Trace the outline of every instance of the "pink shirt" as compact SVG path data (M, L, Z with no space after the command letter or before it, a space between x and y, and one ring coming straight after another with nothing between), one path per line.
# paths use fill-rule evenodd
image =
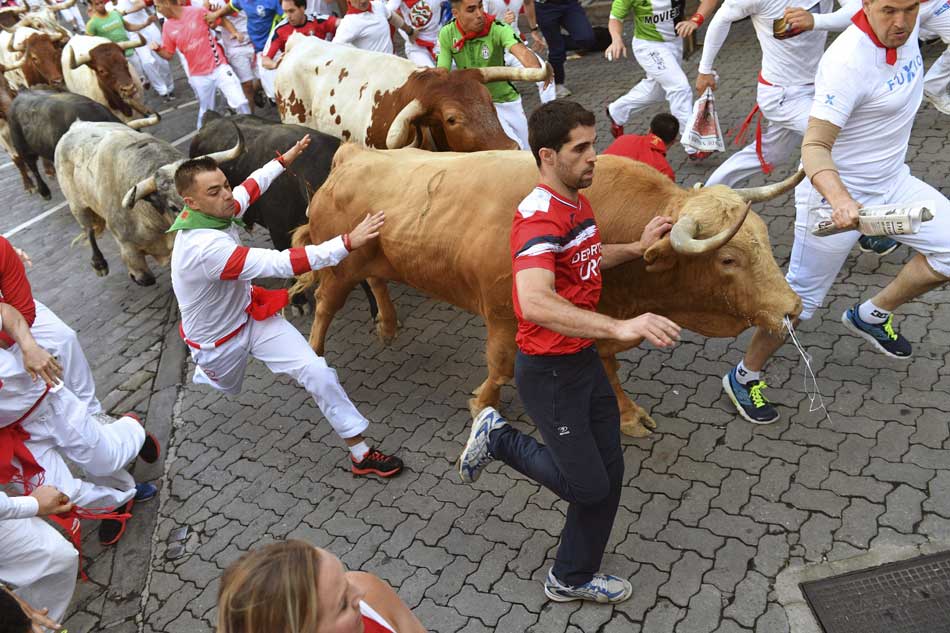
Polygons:
M167 18L164 23L162 32L163 50L173 54L177 49L185 56L190 74L196 76L210 75L218 66L228 63L223 50L216 40L212 31L204 21L204 16L210 11L200 6L187 6L182 8L181 16L177 19Z

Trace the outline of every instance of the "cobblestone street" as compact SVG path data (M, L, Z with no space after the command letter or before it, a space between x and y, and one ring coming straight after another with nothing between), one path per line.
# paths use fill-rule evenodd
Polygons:
M377 339L363 291L355 291L330 328L326 358L363 414L372 422L368 434L382 450L400 453L407 471L389 482L351 476L344 447L302 387L252 361L240 397L227 396L190 382L194 368L177 333L178 314L167 269L150 261L159 282L143 288L130 281L111 235L99 240L112 271L105 278L94 275L87 242L68 245L80 231L55 185L51 202L23 193L16 169L0 167L0 192L10 202L0 217L0 232L31 255L33 293L76 330L95 372L100 399L110 413L139 412L167 448L161 463L134 470L138 479L160 483L160 498L136 507L129 531L116 548L99 547L92 523L84 549L90 580L80 584L66 625L70 633L201 633L213 631L218 580L225 567L251 548L279 539L300 538L335 552L348 568L369 571L390 582L431 633L686 633L787 633L790 624L773 588L779 572L791 566L850 558L882 545L950 544L950 290L935 291L901 309L894 322L915 346L912 361L888 359L842 327L840 313L893 278L910 253L905 247L885 257L854 252L829 295L827 308L799 329L828 412L816 408L803 379L804 362L795 348L787 344L768 367L769 398L780 405L780 422L757 428L739 419L722 391L721 378L741 357L750 333L735 339L707 339L689 332L671 352L645 347L621 355L623 388L659 423L655 434L643 440L624 436L625 486L603 568L633 581L634 597L618 606L547 602L541 586L552 560L566 505L554 495L500 463L493 463L475 485L460 484L455 463L470 429L467 400L486 375L482 320L402 286L391 286L402 329L388 348ZM716 95L723 130L738 126L753 105L760 52L749 21L735 24L719 58L720 88ZM580 102L597 113L600 150L611 140L603 108L643 76L632 59L610 64L597 54L567 62L567 84ZM924 104L918 115L907 159L914 174L950 194L950 119ZM178 64L176 105L151 132L186 152L197 109ZM784 271L790 253L794 210L790 194L754 208L768 224L776 260ZM670 161L684 187L701 181L734 150L691 164L679 145L670 151ZM503 414L525 432L533 428L512 385L503 389ZM190 529L184 557L168 561L166 539L181 525ZM663 103L629 121L627 132L645 133L650 118L668 107ZM534 85L521 85L527 112L538 104ZM923 47L927 66L944 49L934 42ZM269 247L266 231L257 229L249 242ZM311 317L295 315L292 321L307 335ZM50 216L24 228L23 223L52 208ZM698 53L685 64L694 80ZM791 164L776 169L773 180L795 169Z

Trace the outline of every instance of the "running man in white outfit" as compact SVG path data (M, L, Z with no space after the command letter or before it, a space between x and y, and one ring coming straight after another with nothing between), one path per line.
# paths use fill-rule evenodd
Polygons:
M174 80L170 66L167 61L156 54L148 46L133 48L135 55L131 59L136 66L137 71L144 74L158 94L168 101L174 100ZM122 14L125 20L132 24L142 24L149 21L150 15L147 10L144 0L114 0L106 5L112 6ZM149 43L161 43L161 30L156 24L150 23L137 32Z
M395 10L395 6L381 0L349 0L347 12L339 22L333 39L334 43L347 44L363 50L394 54L390 26L403 31L411 41L416 37L416 28L405 22Z
M623 21L632 11L635 23L631 47L636 60L647 75L626 94L606 106L613 137L618 139L624 132L623 127L633 113L664 100L668 101L671 113L679 120L681 130L686 130L693 104L693 95L690 83L682 68L683 40L691 35L705 21L715 8L717 0L701 0L697 12L687 20L684 15L685 0L613 0L608 25L612 41L605 54L609 61L618 60L628 54L622 38ZM692 160L700 160L708 157L709 153L685 148Z
M728 35L732 23L747 18L751 19L762 53L761 69L758 78L756 105L745 121L736 141L744 137L747 129L755 130L752 142L721 164L707 180L706 185L723 184L731 187L761 171L768 175L777 166L798 155L813 101L815 75L826 44L826 33L790 30L784 16L787 8L802 0L725 0L707 28L696 84L697 92L702 93L708 88L716 89L717 85L713 71L717 55ZM833 0L818 0L808 10L813 14L826 14L833 8Z
M405 43L404 49L406 57L419 67L435 67L438 53L438 35L440 28L441 6L439 0L398 0L390 3L390 7L396 10L405 23L415 29L414 37L403 36Z
M518 16L523 12L527 18L530 37L530 48L543 66L544 61L539 55L545 51L547 46L537 22L534 0L483 0L484 11L490 15L494 15L503 22L510 25L523 41L529 42L521 32L518 21ZM543 81L537 83L540 101L543 105L557 98L556 85L552 82L546 85ZM523 64L510 51L505 51L505 65L510 67L523 68Z
M175 0L156 0L155 7L166 19L163 25L161 45L153 43L149 47L165 60L171 59L176 51L180 51L187 62L188 80L194 91L199 102L196 128L200 129L205 111L214 109L216 89L221 91L231 108L242 114L250 114L250 107L240 82L229 64L222 48L204 18L210 13L202 6L179 6Z
M255 62L256 53L247 31L247 18L243 12L227 13L221 17L219 30L220 40L229 64L240 82L245 95L253 113L253 104L256 92L260 84ZM205 0L204 5L210 11L216 11L228 5L228 0Z
M950 202L939 191L911 175L905 161L912 125L923 94L923 64L917 38L918 0L867 0L853 19L854 24L841 34L825 52L818 67L813 104L802 148L802 161L808 177L795 190L796 213L795 236L786 279L804 305L799 319L810 319L821 305L860 234L853 230L826 237L811 235L816 219L812 209L825 205L832 207L834 224L840 228L856 228L859 209L865 205L899 205L931 200L934 220L923 223L917 234L896 236L897 240L918 252L881 292L845 311L841 319L847 329L867 340L879 351L894 358L909 358L913 346L894 329L892 311L922 294L945 284L950 275ZM767 361L784 343L784 336L758 329L753 336L742 362L722 379L725 390L743 418L758 425L777 421L778 413L761 392L767 386L759 375Z
M849 26L851 18L862 6L860 0L846 0L839 10L825 16L812 16L800 8L789 9L786 18L794 28L802 30L820 30L841 31ZM948 47L927 72L924 79L924 97L941 113L950 115L950 47ZM921 37L928 35L939 36L945 44L950 44L950 0L922 0L920 8L920 21Z
M315 353L300 333L278 313L288 302L287 289L269 290L252 286L251 280L261 277L287 278L318 268L336 265L354 249L375 238L385 218L381 212L368 217L350 233L324 243L281 251L242 246L238 231L244 212L307 147L311 138L307 135L286 153L252 173L250 177L232 191L227 180L213 159L205 157L186 161L175 172L176 187L186 206L168 231L177 233L171 262L173 287L182 315L180 331L197 366L193 380L232 395L240 393L249 356L263 361L272 372L290 375L309 392L338 435L350 446L351 471L356 475L393 476L402 470L402 460L369 448L362 435L369 424L347 397L334 370Z

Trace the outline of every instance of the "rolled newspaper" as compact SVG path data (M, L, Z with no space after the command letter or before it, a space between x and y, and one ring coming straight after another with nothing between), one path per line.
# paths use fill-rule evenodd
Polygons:
M931 210L935 205L932 200L906 205L882 205L862 207L859 211L859 223L857 230L864 235L871 236L898 235L916 234L920 229L921 223L932 220L934 216ZM832 235L854 229L841 229L836 227L831 219L832 208L826 207L817 207L812 210L819 217L812 231L813 235L821 237Z

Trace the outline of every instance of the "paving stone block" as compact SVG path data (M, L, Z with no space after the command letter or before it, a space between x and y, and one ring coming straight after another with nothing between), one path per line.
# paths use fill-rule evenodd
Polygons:
M684 608L689 605L690 599L699 591L702 580L703 574L712 567L713 561L701 557L693 551L687 551L673 566L671 570L669 580L659 588L658 595L667 598L675 604Z

